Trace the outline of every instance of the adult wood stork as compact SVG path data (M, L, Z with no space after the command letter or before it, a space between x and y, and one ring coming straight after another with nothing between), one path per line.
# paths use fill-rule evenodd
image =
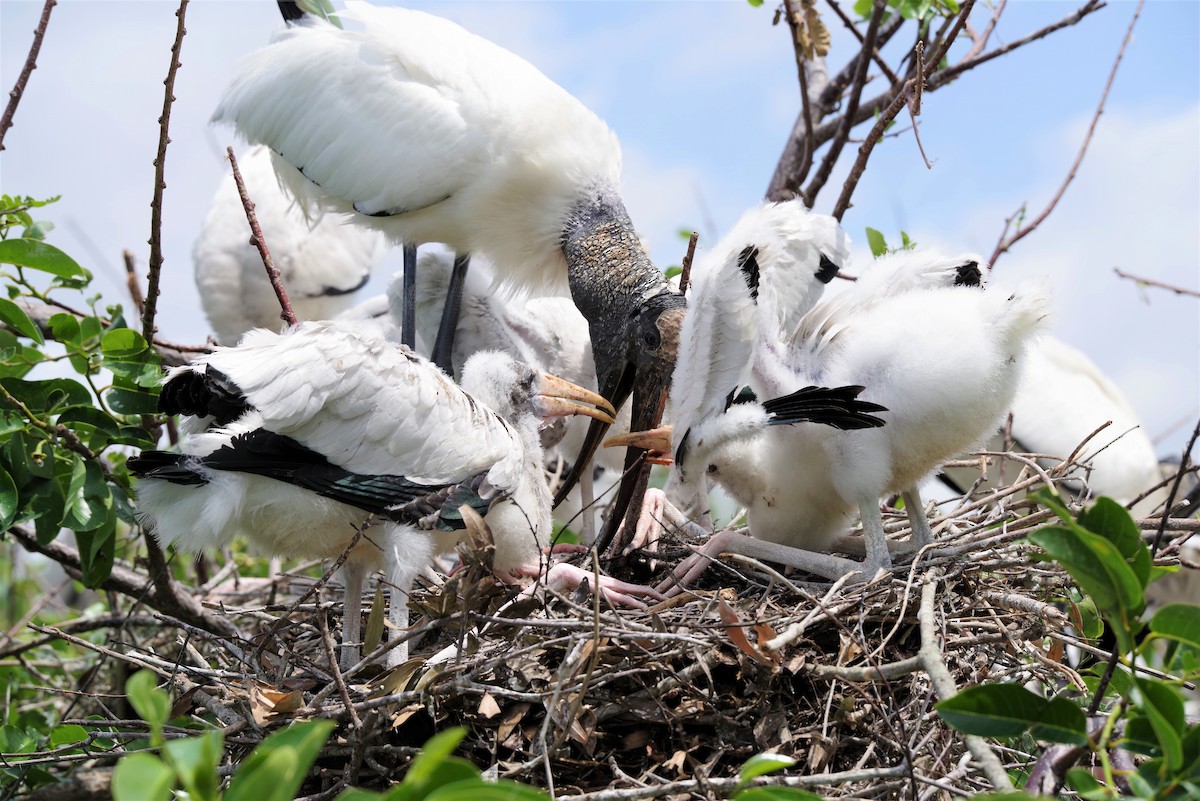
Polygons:
M364 285L388 251L383 235L373 230L348 224L340 215L317 213L311 221L279 185L267 147L255 146L243 155L238 164L261 226L297 316L303 320L331 319L355 302L354 293ZM223 177L193 248L195 279L205 313L221 344L234 345L244 332L257 327L281 329L280 305L268 281L259 252L250 242L250 228L231 173Z
M282 555L332 558L347 550L359 530L363 534L345 562L346 601L342 663L349 666L357 654L364 573L382 566L393 590L389 618L398 629L408 625L406 597L416 574L456 539L436 533L462 527L460 506L467 503L485 516L495 540L494 570L502 579L541 574L543 551L550 540L550 493L543 477L538 428L548 418L581 413L611 423L611 406L599 396L498 353L479 354L465 367L462 390L431 363L381 336L376 326L330 322L304 323L280 335L258 328L245 336L238 348L220 348L171 374L159 398L162 412L187 415L184 454L148 451L128 462L138 481L139 509L153 522L159 541L191 551L222 545L240 533L260 550ZM618 602L637 603L635 595L654 592L602 577L598 590ZM547 581L561 586L584 574L567 564L551 568ZM388 652L389 667L405 660L407 648L403 644Z
M412 10L377 7L349 0L341 17L362 23L363 31L346 31L312 17L299 17L266 47L251 55L224 95L213 119L232 123L248 140L271 147L278 171L299 196L318 207L343 212L401 242L443 242L456 252L487 254L501 281L531 289L566 289L588 322L600 392L619 408L632 393L634 427L648 428L657 412L673 361L685 302L647 257L618 193L620 150L615 136L596 115L522 59L444 19ZM574 467L583 470L603 435L604 424L595 424ZM636 470L623 483L618 508L627 506L639 482Z
M692 482L707 474L747 508L752 538L721 532L678 568L673 578L680 586L693 579L716 553L731 550L792 565L833 578L855 569L869 575L890 564L878 502L888 492L905 491L916 546L931 539L915 486L939 464L983 439L1011 400L1025 343L1047 312L1045 293L1030 286L1012 295L939 286L916 253L880 258L877 278L864 281L864 287L812 305L791 336L771 337L789 315L758 300L786 296L782 289L768 295L765 284L779 280L794 282L788 291L808 304L822 275L817 258L797 259L797 249L768 249L742 236L766 210L756 209L702 262L681 336L681 357L671 386L676 425L669 446L661 429L640 442L675 453L676 481ZM865 386L860 399L886 408L884 427L845 431L827 426L770 427L769 414L775 401L729 405L723 398L742 382L766 398L812 384ZM856 508L862 516L867 557L863 564L827 555L833 540L845 531ZM949 275L969 274L980 266L974 257L948 260ZM880 279L890 274L909 288ZM865 291L874 283L884 291Z

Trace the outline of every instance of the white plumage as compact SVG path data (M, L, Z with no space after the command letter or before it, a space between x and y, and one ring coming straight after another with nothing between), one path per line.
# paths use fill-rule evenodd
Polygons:
M354 303L354 292L362 287L388 250L383 236L377 232L349 224L339 215L315 214L311 221L279 185L267 147L255 146L239 158L239 167L265 238L297 316L304 320L330 319ZM279 303L269 283L258 251L250 242L250 228L231 172L223 178L193 248L195 278L204 310L220 343L233 346L245 332L258 326L278 331L282 326Z
M632 392L634 419L649 428L672 364L684 302L649 261L617 192L621 156L615 136L596 115L522 59L446 20L416 11L377 7L351 0L343 17L361 24L362 31L343 30L308 16L297 21L248 59L224 96L213 118L232 123L248 140L269 145L284 181L309 205L353 215L354 222L380 230L399 243L443 242L458 253L483 254L491 260L499 280L529 288L566 289L588 322L600 391L619 408ZM597 426L576 463L587 463L603 431Z
M974 256L945 260L940 256L906 253L880 259L860 287L811 307L791 337L770 338L790 312L752 301L758 276L757 297L786 297L783 291L768 296L763 284L781 280L792 282L791 295L812 302L821 268L812 256L796 259L797 249L770 250L753 241L727 238L700 264L691 311L681 332L681 350L688 353L693 341L714 341L677 367L671 391L676 414L672 446L678 479L687 483L707 474L747 508L752 540L723 532L705 546L706 555L732 549L835 577L851 569L873 570L890 564L878 503L883 494L904 490L918 546L930 536L914 486L941 463L983 440L1012 399L1026 342L1047 312L1048 300L1041 290L1027 286L1014 295L943 285L937 275L957 275L957 265L980 264ZM776 397L811 384L864 386L860 399L883 406L884 427L845 431L821 425L771 426L772 402L737 404L715 415L710 412L739 383L749 384L760 397ZM864 565L793 550L827 552L836 537L845 532L856 509L862 514L868 559ZM703 555L682 565L675 576L689 581L708 561ZM714 387L703 366L716 364L723 383ZM734 305L738 326L721 319L723 305ZM705 330L717 326L735 333L715 341ZM697 419L679 415L683 408L703 410ZM753 363L749 378L735 370L742 363ZM747 268L745 253L754 254L758 269ZM777 254L778 263L762 263L763 254ZM704 296L719 291L722 304ZM727 300L741 284L736 303ZM754 226L739 225L734 231L754 230ZM699 404L689 393L707 396ZM796 204L791 213L809 214Z
M438 552L454 545L456 535L434 531L460 525L459 505L468 504L485 513L496 543L494 566L501 578L538 574L551 531L549 492L543 477L538 428L544 419L578 412L609 420L611 408L600 397L496 353L479 354L463 370L470 395L427 361L381 337L373 325L325 322L303 324L280 335L259 329L249 333L238 348L221 348L170 375L160 400L162 411L189 415L183 455L147 451L129 463L139 480L139 509L154 521L159 540L190 551L219 546L240 533L261 550L281 555L329 558L340 555L360 528L364 534L346 563L347 602L343 662L355 653L363 574L380 566L401 595L392 599L390 618L399 629L407 625L406 595L417 572ZM404 659L404 646L389 651L389 665ZM618 596L629 586L614 583ZM599 403L606 411L579 403Z

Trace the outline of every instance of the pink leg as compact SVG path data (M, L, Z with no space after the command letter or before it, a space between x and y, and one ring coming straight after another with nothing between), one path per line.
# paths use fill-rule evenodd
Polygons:
M646 608L646 604L638 599L643 597L661 601L664 597L653 588L621 581L608 576L601 575L593 591L598 592L612 604L641 609ZM569 564L558 564L551 567L544 573L544 585L560 592L568 592L577 589L584 581L595 582L597 578L594 573ZM543 577L541 567L536 565L516 567L511 573L512 577ZM529 593L536 588L536 584L523 592Z

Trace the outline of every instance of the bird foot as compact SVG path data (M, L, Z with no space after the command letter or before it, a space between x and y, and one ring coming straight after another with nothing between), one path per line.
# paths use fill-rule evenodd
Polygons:
M570 564L561 563L552 566L542 574L539 568L521 569L514 570L514 575L536 576L543 579L523 591L521 595L532 595L539 585L564 593L571 592L579 588L586 581L595 585L593 591L598 593L612 604L644 610L647 606L640 598L648 598L658 602L665 598L656 590L647 586L629 583L607 576L597 574Z

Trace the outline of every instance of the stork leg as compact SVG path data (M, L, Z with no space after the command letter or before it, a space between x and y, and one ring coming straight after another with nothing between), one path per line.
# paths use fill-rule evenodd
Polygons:
M933 542L933 535L925 513L923 501L916 486L902 493L906 512L912 528L912 550L919 550Z
M876 568L867 561L862 563L829 554L815 552L761 540L728 529L714 535L695 553L683 561L670 576L658 585L657 589L669 597L679 594L692 582L722 553L734 553L765 561L794 567L828 579L835 580L849 573L859 573L862 580L866 580L875 574Z
M581 527L581 534L584 543L590 546L596 540L594 478L595 468L585 471L580 479L579 488L582 514Z
M416 282L416 269L417 247L415 243L406 243L403 247L402 286L403 294L403 304L401 324L401 343L411 349L415 349L416 345L415 328Z
M353 559L348 559L341 568L344 585L344 595L342 641L339 665L343 671L349 670L361 657L361 631L362 593L366 570L364 565Z
M452 361L453 345L460 313L461 301L470 260L469 253L455 257L438 331L431 355L431 361L448 375L454 375Z
M388 619L392 629L388 638L406 637L409 623L408 599L416 577L432 562L435 550L430 532L410 527L392 526L386 537L384 551L386 576L390 586ZM408 660L409 649L406 640L388 650L385 666L389 669L399 666Z

